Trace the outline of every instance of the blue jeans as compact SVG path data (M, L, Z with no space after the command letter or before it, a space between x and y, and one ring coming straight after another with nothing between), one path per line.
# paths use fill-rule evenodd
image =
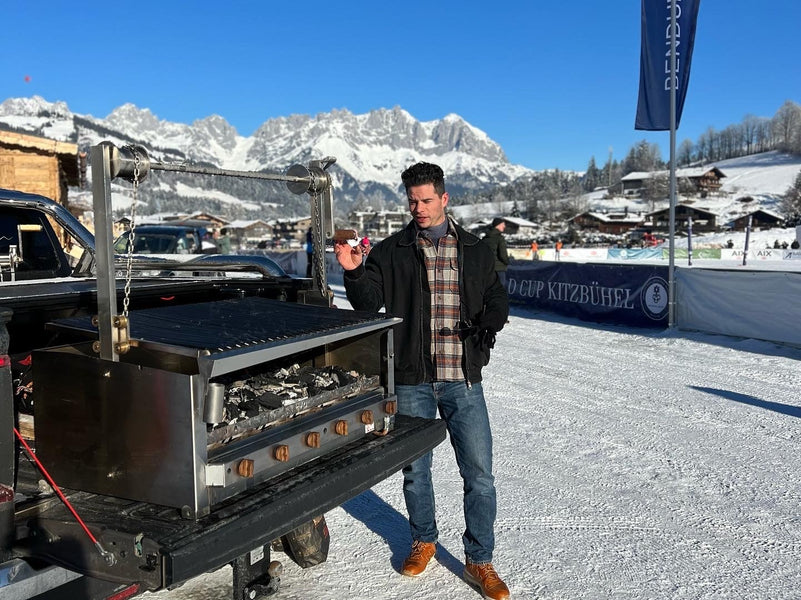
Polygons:
M489 420L481 384L476 382L470 389L464 382L435 382L419 385L396 385L399 414L433 419L438 414L445 420L460 472L464 482L464 512L466 527L463 540L467 562L478 563L491 562L495 543L494 526L496 515L496 493L492 471L492 439ZM413 540L436 543L438 536L435 514L435 503L431 472L432 453L428 453L403 469L404 481L403 487Z

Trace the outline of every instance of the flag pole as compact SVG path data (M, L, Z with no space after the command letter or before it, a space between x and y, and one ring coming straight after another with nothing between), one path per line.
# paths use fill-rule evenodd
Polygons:
M671 0L670 41L671 45L670 54L670 170L669 227L668 317L668 327L672 329L675 325L675 308L676 304L675 293L675 260L674 256L675 244L676 181L676 0Z

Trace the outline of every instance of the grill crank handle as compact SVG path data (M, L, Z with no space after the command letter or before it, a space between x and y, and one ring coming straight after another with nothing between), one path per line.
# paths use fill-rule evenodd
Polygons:
M113 553L106 551L89 529L83 520L78 514L55 481L19 432L15 426L12 430L20 443L24 448L28 456L40 470L56 494L75 518L80 526L97 549L105 561L108 566L113 566L116 561Z

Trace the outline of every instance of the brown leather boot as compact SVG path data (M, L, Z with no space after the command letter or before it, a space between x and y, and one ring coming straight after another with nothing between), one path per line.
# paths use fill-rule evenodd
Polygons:
M402 574L408 576L418 576L424 571L428 564L435 554L436 550L436 544L417 540L413 542L409 557L403 563L401 570Z
M491 563L477 564L466 563L463 575L464 579L472 586L479 590L484 598L492 600L505 600L510 598L510 592L506 584L502 581Z

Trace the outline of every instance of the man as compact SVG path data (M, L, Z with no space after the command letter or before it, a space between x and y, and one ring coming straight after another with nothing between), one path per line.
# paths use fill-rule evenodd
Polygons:
M306 241L305 248L307 255L306 277L311 279L313 272L313 259L314 255L313 236L312 229L311 227L307 229L306 236Z
M502 285L506 290L506 272L509 261L508 251L505 239L503 235L506 223L501 217L495 217L492 222L490 230L483 239L485 243L489 246L495 259L495 268Z
M446 422L464 484L464 508L466 527L463 537L466 559L464 578L488 599L509 599L509 591L492 566L496 496L492 468L492 436L481 383L481 368L488 363L496 332L501 330L508 316L508 299L494 269L494 258L486 245L445 216L448 200L442 169L432 163L417 163L401 174L413 220L402 230L374 245L363 265L361 247L336 242L334 251L343 270L347 297L356 310L378 311L383 305L387 313L404 318L395 328L395 386L400 414L434 419L438 413ZM431 472L432 456L431 452L404 469L404 493L414 545L401 570L404 575L417 576L423 572L436 551L438 537Z
M216 240L218 251L221 254L230 254L232 250L232 245L231 238L226 227L219 230L219 235Z

